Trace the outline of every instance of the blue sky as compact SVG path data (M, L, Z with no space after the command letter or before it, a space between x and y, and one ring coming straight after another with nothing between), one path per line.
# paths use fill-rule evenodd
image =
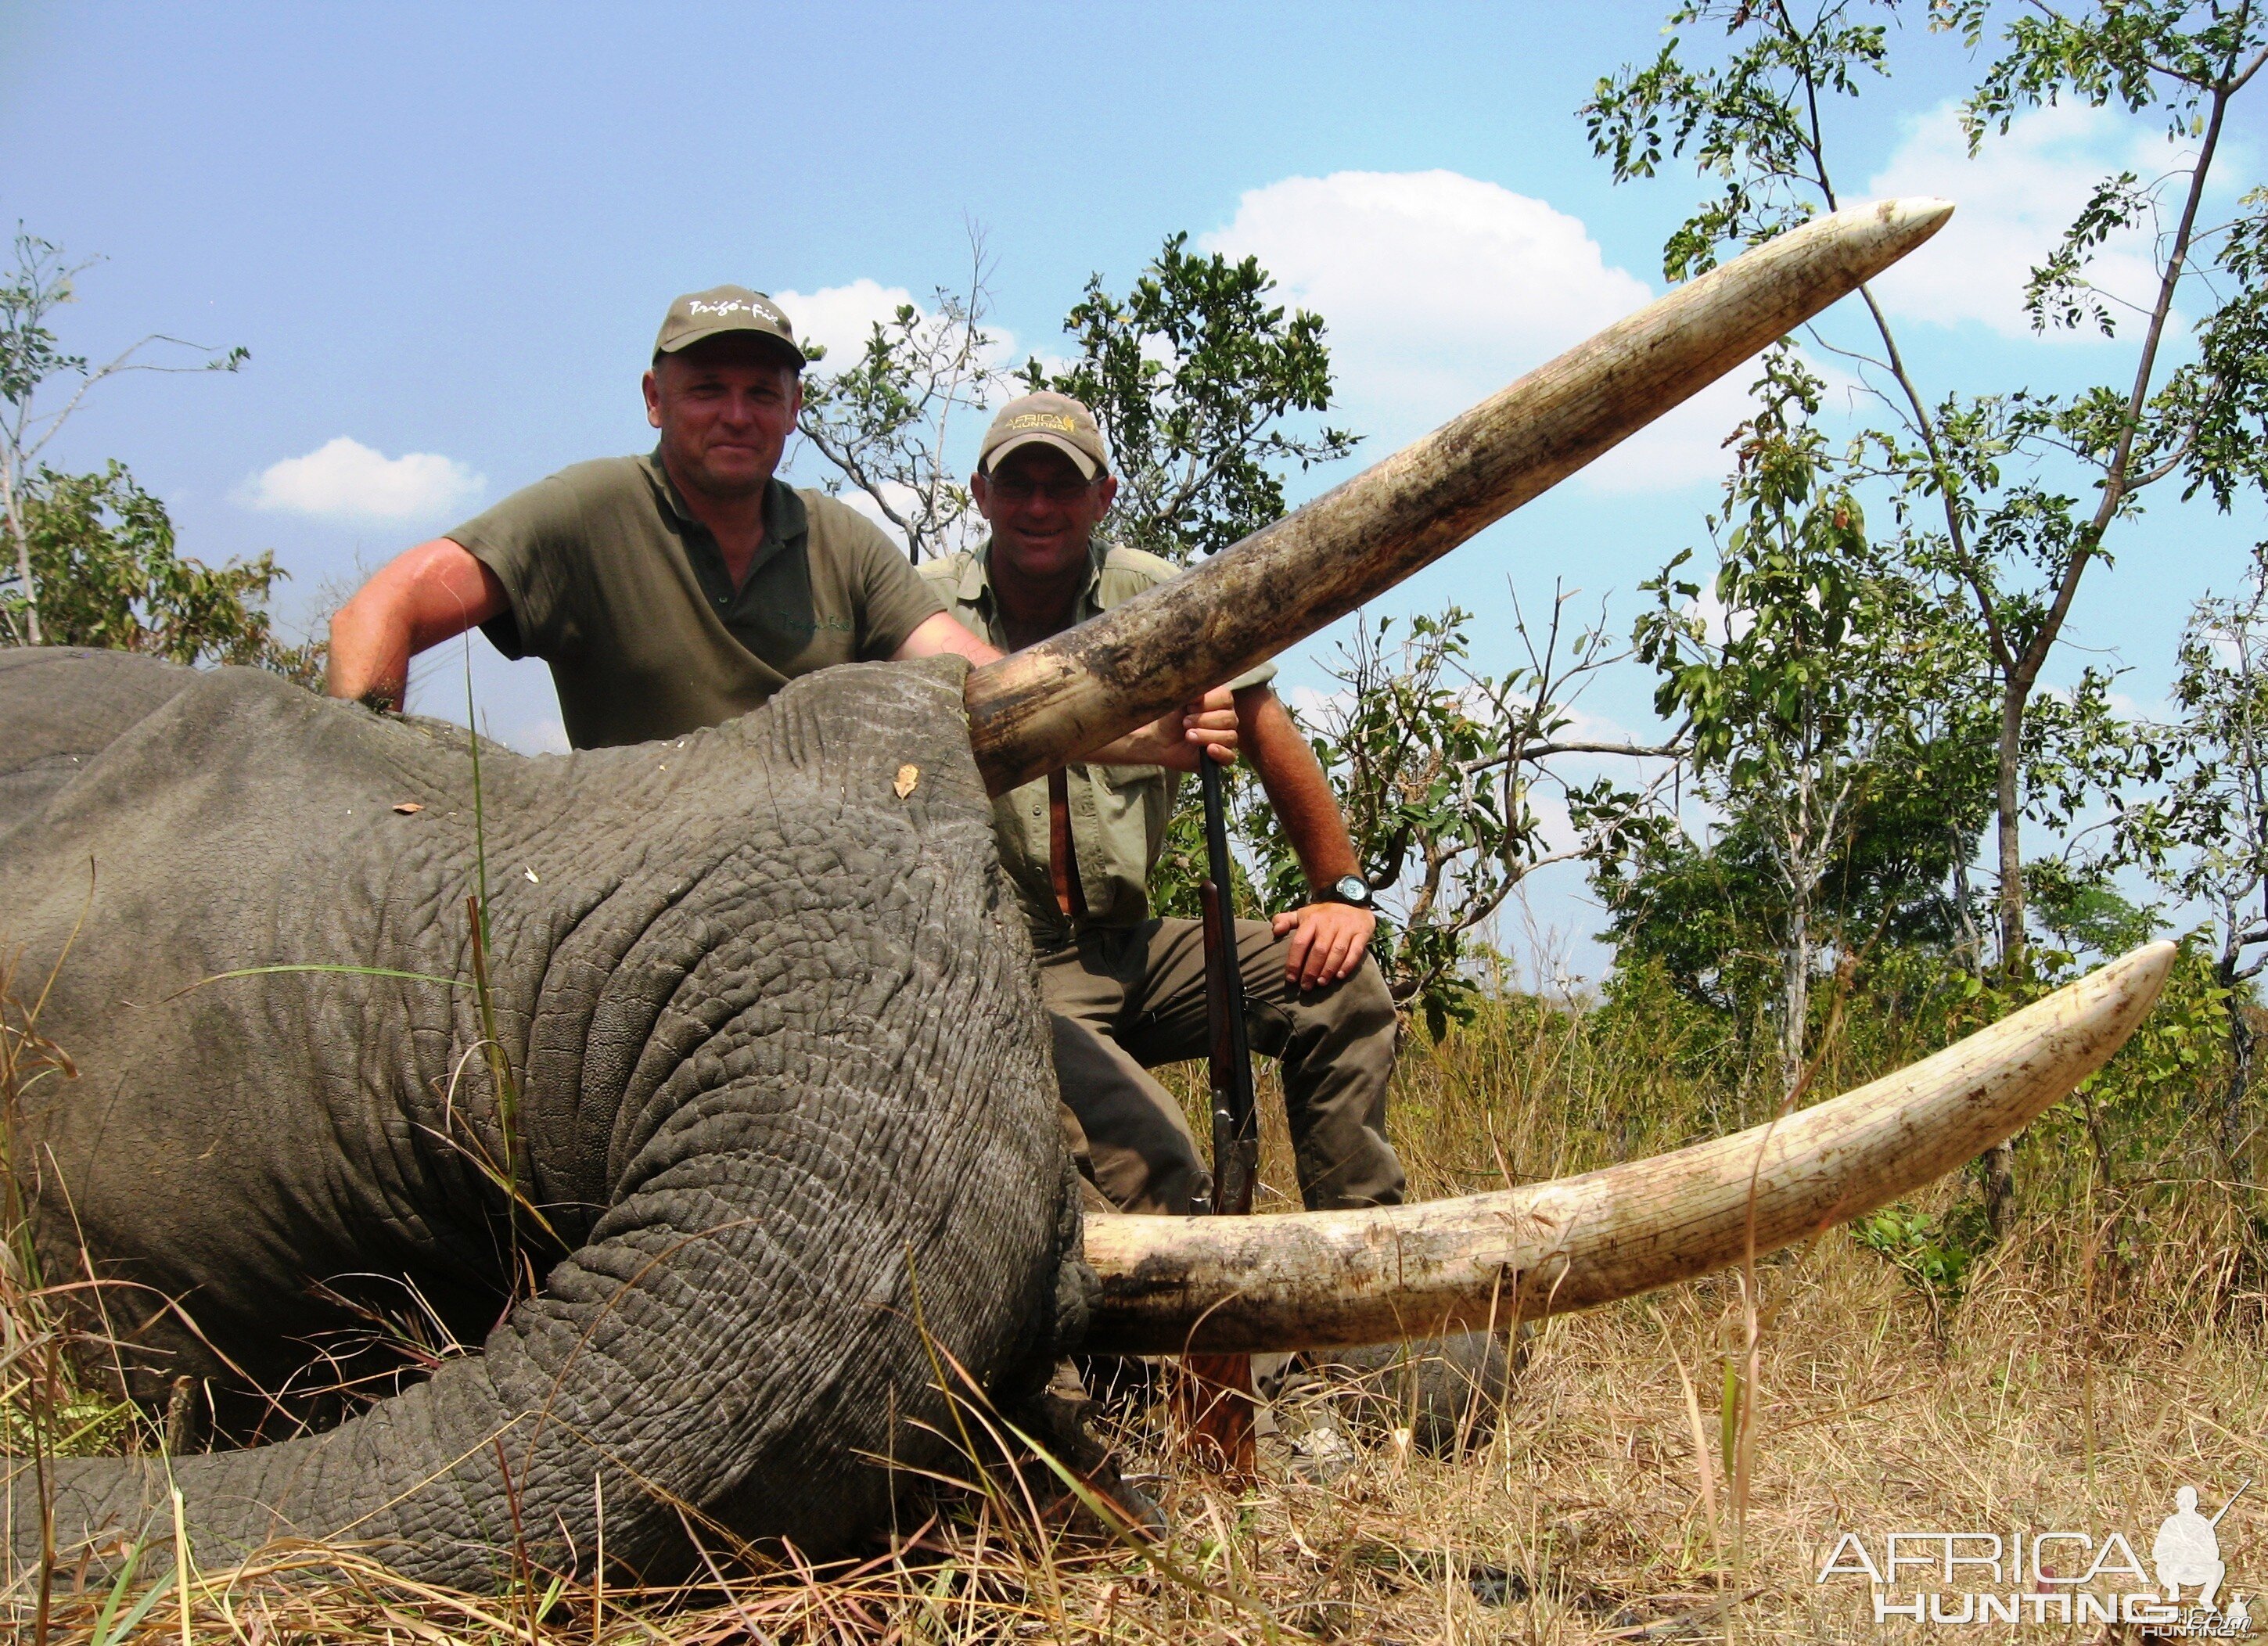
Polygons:
M1697 190L1683 175L1616 189L1573 114L1597 77L1660 47L1653 5L1392 5L71 6L23 0L0 12L0 211L78 254L103 254L62 321L67 342L98 357L154 330L252 351L239 377L137 377L107 386L54 451L68 467L121 458L171 505L187 549L210 561L272 548L294 577L285 612L563 464L647 445L636 383L662 308L676 291L734 280L784 295L799 322L849 339L874 302L958 279L974 222L996 261L997 321L1020 352L1060 348L1059 322L1091 271L1122 290L1169 231L1261 259L1330 325L1349 422L1373 459L1660 289L1659 246ZM1845 194L1939 191L1962 204L1954 229L1883 288L1931 388L2070 387L2128 369L2126 346L2030 338L2013 317L2026 257L2101 172L2161 158L2149 129L2066 110L2034 118L1975 165L1959 158L1948 111L1972 70L1955 42L1908 31L1896 84L1837 114ZM1433 609L1453 599L1478 613L1485 662L1509 660L1511 587L1533 609L1565 578L1629 624L1637 582L1702 533L1737 384L1408 584L1388 609ZM2081 595L2069 665L2114 653L2139 703L2156 699L2188 601L2235 582L2260 520L2163 507ZM531 749L556 738L556 709L540 665L506 665L482 647L474 682L491 731ZM1646 732L1650 680L1633 668L1602 679L1585 703L1604 724ZM1535 890L1538 922L1578 933L1594 923L1572 876ZM2236 186L2258 180L2262 121L2248 111L2222 169ZM454 659L421 676L419 706L461 715L462 671ZM1327 636L1286 663L1291 685L1319 687Z

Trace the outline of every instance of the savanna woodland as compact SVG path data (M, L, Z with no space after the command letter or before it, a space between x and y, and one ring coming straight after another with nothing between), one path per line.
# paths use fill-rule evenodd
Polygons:
M1415 1640L1916 1639L1948 1621L1873 1609L1912 1576L1870 1586L1842 1531L2123 1528L2139 1552L2184 1481L2215 1510L2233 1597L2267 1582L2268 1429L2268 1215L2257 979L2268 962L2268 540L2231 587L2202 588L2170 659L2077 652L2073 628L2132 579L2183 576L2129 541L2208 516L2258 533L2268 493L2268 197L2228 128L2268 56L2268 18L2254 3L1786 4L1702 0L1675 10L1652 55L1604 70L1574 120L1616 182L1697 179L1699 209L1661 227L1660 274L1675 285L1852 201L1853 115L1895 101L1918 55L1966 64L1960 129L1981 154L2042 108L2110 110L2166 138L2163 165L2105 173L2017 295L2037 333L2090 332L2100 381L2075 391L1931 381L1893 310L1866 288L1752 362L1725 483L1679 553L1617 606L1513 566L1513 666L1490 668L1473 609L1352 619L1302 726L1340 797L1383 915L1373 949L1403 1018L1390 1128L1419 1199L1546 1179L1682 1147L1786 1113L1916 1061L2153 937L2180 945L2163 999L2117 1058L2014 1140L1918 1194L1719 1277L1505 1332L1519 1369L1508 1394L1448 1425L1424 1422L1395 1375L1323 1362L1267 1378L1257 1475L1225 1480L1179 1443L1175 1405L1120 1393L1093 1421L1171 1522L1161 1541L1103 1524L948 1367L961 1466L909 1486L894 1532L842 1563L721 1546L695 1580L666 1591L529 1567L499 1595L405 1583L351 1545L276 1545L242 1566L210 1561L166 1526L107 1565L52 1563L8 1593L18 1638L63 1641ZM812 364L799 430L836 491L862 495L919 560L973 544L983 529L954 467L988 408L1030 386L1076 393L1096 410L1123 482L1108 532L1189 566L1283 517L1314 465L1381 456L1336 406L1329 316L1287 300L1267 269L1169 233L1130 285L1094 276L1049 354L1010 361L987 330L1000 271L974 234L966 278ZM202 562L122 458L85 473L55 467L48 443L86 400L145 371L239 371L245 354L158 336L106 363L73 353L64 303L102 301L99 267L21 229L0 295L0 645L116 648L204 667L248 665L320 688L321 643L286 636L276 559ZM92 1451L166 1457L198 1442L182 1411L121 1402L23 1231L14 1116L73 1080L72 1048L40 1033L44 977L19 971L0 931L0 1091L11 1117L0 1348L8 1447L20 1466ZM1604 911L1611 966L1595 987L1567 985L1518 937L1529 876L1580 878ZM1231 783L1237 906L1253 915L1300 900L1300 867L1256 782ZM1577 700L1609 672L1644 678L1659 719L1635 738L1595 736ZM1201 817L1185 794L1152 900L1190 914L1205 867ZM1288 1136L1264 1066L1262 1212L1296 1209ZM466 1349L403 1327L401 1355L432 1365ZM2117 680L2129 666L2170 684L2147 712ZM2100 277L2110 248L2147 263L2147 285ZM1174 1076L1204 1135L1204 1069ZM2070 1618L2036 1607L1992 1639Z

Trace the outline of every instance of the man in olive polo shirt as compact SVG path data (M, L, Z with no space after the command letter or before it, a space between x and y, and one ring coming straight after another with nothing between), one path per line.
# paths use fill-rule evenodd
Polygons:
M1146 890L1174 808L1175 775L1163 767L1088 764L1074 765L995 799L996 834L1003 863L1020 893L1038 956L1042 996L1054 1020L1057 1069L1083 1172L1122 1209L1183 1214L1210 1191L1210 1172L1178 1105L1146 1069L1204 1055L1208 1039L1201 924L1151 917ZM1396 1029L1394 1004L1367 948L1375 922L1344 820L1315 757L1267 684L1275 671L1266 665L1231 683L1239 748L1252 761L1316 896L1302 908L1237 925L1253 1047L1278 1057L1303 1198L1311 1209L1397 1203L1404 1175L1383 1134ZM1116 495L1100 430L1086 407L1068 396L1035 393L1002 408L985 436L970 490L992 533L977 549L925 564L921 573L966 626L1005 649L1030 645L1174 576L1175 568L1156 556L1098 541L1094 534Z
M773 475L800 408L802 355L786 316L763 294L729 285L678 298L664 320L643 386L649 423L661 433L652 453L579 464L521 490L445 536L408 550L376 574L332 619L329 694L398 708L413 655L478 624L507 658L541 657L553 672L570 743L579 748L666 738L755 709L790 679L836 664L956 652L981 663L999 655L947 614L905 557L873 524L832 497L782 484Z

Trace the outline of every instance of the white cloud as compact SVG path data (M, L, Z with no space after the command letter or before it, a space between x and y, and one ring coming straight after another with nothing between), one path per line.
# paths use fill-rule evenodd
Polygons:
M1639 745L1660 740L1659 729L1641 734L1610 716L1583 707L1579 702L1560 705L1567 723L1551 735L1558 740ZM1617 756L1585 756L1593 760L1609 760L1627 758Z
M2062 105L2036 110L2015 120L2007 134L1991 136L1973 159L1959 127L1956 105L1949 102L1908 121L1904 141L1867 187L1873 197L1934 194L1956 202L1955 217L1928 246L1880 278L1874 288L1889 308L1911 318L1947 325L1974 321L2010 338L2034 335L2021 298L2033 268L2044 262L2098 182L2123 170L2132 170L2145 184L2187 161L2190 151L2155 129L2113 111ZM2088 276L2109 294L2146 308L2155 298L2151 229L2144 227L2113 238L2099 252ZM2080 331L2047 330L2048 339L2082 341L2101 337L2090 324ZM2134 316L2113 304L2113 312L2130 325Z
M932 308L915 301L905 286L885 286L863 276L847 284L821 288L808 294L786 290L773 295L804 342L821 344L827 353L816 373L840 371L857 362L876 324L890 324L902 306L912 305L926 336L934 336L938 320ZM954 466L971 465L987 414L983 407L971 413L965 388L961 402L954 405L945 432L946 460ZM906 536L865 490L845 482L837 495L842 502L873 522L902 550ZM843 478L809 443L799 439L790 449L789 466L799 483L814 483L822 477ZM990 342L982 364L990 371L1002 372L1020 363L1012 333L989 322L983 327ZM909 487L885 481L893 506L909 512L914 495ZM970 543L983 529L974 514L965 523L964 539ZM992 388L988 403L995 404L1018 391L1012 386ZM937 436L932 415L932 439Z
M510 746L522 753L534 754L549 753L563 754L570 751L571 746L563 722L555 716L523 724L516 735L509 739Z
M1281 690L1282 699L1296 716L1310 728L1323 724L1333 716L1344 710L1351 702L1351 694L1344 688L1327 693L1310 686L1298 685Z
M1557 741L1640 746L1660 732L1638 733L1609 716L1588 709L1577 702L1558 704L1563 722L1550 735ZM1344 685L1326 691L1309 685L1299 684L1278 688L1283 701L1312 732L1333 724L1354 707L1354 694ZM1595 764L1602 769L1628 770L1629 755L1587 753L1555 757L1555 768L1571 771ZM1464 694L1469 713L1486 716L1493 712L1476 689L1465 688Z
M467 465L436 453L408 453L395 459L343 435L306 455L279 461L246 481L235 495L241 504L260 511L292 513L325 520L397 522L434 518L469 504L484 491L487 480Z
M886 287L863 276L847 285L826 287L808 294L786 290L771 295L790 319L800 342L823 345L828 357L828 369L838 370L855 360L875 324L890 320L900 306L913 302L909 290L901 286Z
M905 286L884 286L871 277L862 276L845 285L821 288L807 295L789 290L771 295L793 324L799 342L821 343L828 353L823 371L838 371L858 360L875 324L891 322L900 307L911 304L925 321L932 317L930 306L915 300ZM1014 357L1013 335L989 322L984 328L993 341L989 359L994 365L1005 365Z
M1646 281L1609 263L1580 219L1493 183L1440 170L1410 173L1351 173L1287 179L1244 195L1233 221L1203 244L1233 256L1256 255L1292 299L1322 315L1347 420L1370 437L1363 455L1373 459L1440 423L1638 306L1654 295ZM1746 412L1746 376L1738 371L1594 464L1583 477L1594 489L1656 490L1721 477L1730 464L1720 442Z
M1689 619L1698 618L1701 621L1706 640L1712 644L1721 646L1735 636L1733 616L1719 594L1713 577L1702 582L1698 597L1682 606L1682 614ZM1754 621L1752 614L1744 610L1739 616L1738 634L1745 635Z
M1735 426L1751 415L1754 406L1748 391L1754 374L1744 366L1712 384L1628 439L1582 472L1581 481L1595 490L1632 492L1671 489L1723 479L1733 467L1732 452L1725 442Z
M1485 359L1492 378L1530 366L1647 299L1645 283L1608 266L1580 220L1500 186L1443 170L1412 173L1341 173L1322 178L1294 177L1244 194L1233 222L1205 240L1207 249L1256 257L1289 293L1325 317L1337 369L1368 398L1437 418L1460 408Z

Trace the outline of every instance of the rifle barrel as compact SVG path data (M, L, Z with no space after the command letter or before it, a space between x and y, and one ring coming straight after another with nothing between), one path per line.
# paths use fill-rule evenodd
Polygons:
M1204 900L1209 1025L1211 1031L1208 1062L1214 1150L1214 1211L1241 1216L1250 1210L1256 1177L1259 1130L1246 1018L1246 1003L1233 915L1232 866L1227 846L1224 789L1219 766L1207 755L1201 756L1199 772L1204 813L1208 868Z

